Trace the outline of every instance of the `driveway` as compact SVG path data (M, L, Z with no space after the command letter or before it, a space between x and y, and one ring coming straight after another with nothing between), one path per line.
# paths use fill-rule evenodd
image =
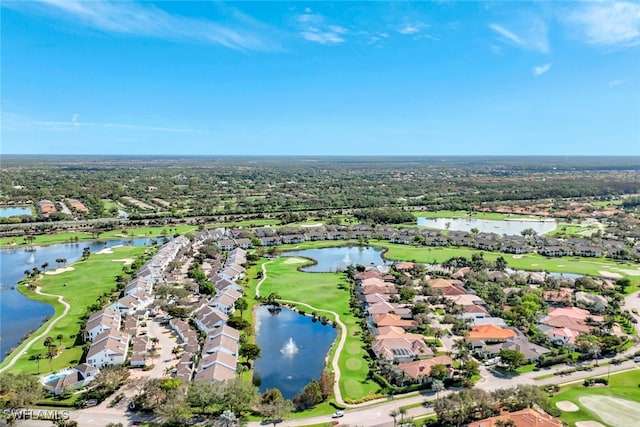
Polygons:
M159 340L156 346L159 356L152 361L155 365L151 371L148 371L150 378L159 378L167 376L166 369L175 364L174 357L172 353L173 348L178 345L177 340L175 335L168 327L161 325L155 319L152 321L148 321L148 333L150 338L155 336Z

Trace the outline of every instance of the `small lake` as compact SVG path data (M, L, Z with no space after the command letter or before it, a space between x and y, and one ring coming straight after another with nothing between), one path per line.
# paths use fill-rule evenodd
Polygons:
M259 306L255 308L256 324L256 341L261 349L261 358L255 361L254 368L256 378L260 378L261 382L259 388L261 392L274 388L278 388L286 399L291 399L297 394L313 379L319 379L325 364L325 360L332 344L337 336L337 330L330 325L323 325L319 322L313 322L311 317L301 315L295 311L285 308L276 314L271 314L266 306Z
M35 267L41 269L42 264L49 263L48 269L54 269L58 266L55 261L58 257L67 259L67 265L79 260L85 247L90 247L92 254L104 248L119 245L151 245L151 239L145 238L126 240L90 241L42 246L33 246L30 251L24 246L8 249L0 249L0 337L0 361L4 360L7 351L16 346L25 335L30 331L38 329L46 317L53 315L53 306L27 298L16 289L12 289L24 276L24 272Z
M10 217L28 215L26 216L31 216L32 212L31 208L23 207L0 207L0 217Z
M382 258L383 250L370 247L355 246L357 247L337 247L284 252L282 256L299 257L304 257L313 259L318 263L313 265L301 268L302 271L309 272L333 272L344 271L350 265L355 265L359 264L365 266L387 264L391 264Z
M475 228L484 233L495 233L501 235L520 235L523 230L532 228L539 236L555 230L558 223L554 220L490 220L470 218L433 218L417 217L417 225L443 230L447 229L450 230L469 232Z

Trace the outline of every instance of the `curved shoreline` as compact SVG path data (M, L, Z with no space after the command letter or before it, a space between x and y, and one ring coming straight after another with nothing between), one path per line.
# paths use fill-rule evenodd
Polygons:
M64 306L64 310L60 315L52 317L45 324L41 325L46 327L43 332L36 336L32 336L27 339L15 349L11 353L2 363L3 367L0 370L0 374L14 365L21 356L25 355L34 343L49 333L56 323L67 315L71 307L64 299L63 296L59 295L50 294L42 292L40 287L36 287L34 292L37 294L57 298L57 302Z

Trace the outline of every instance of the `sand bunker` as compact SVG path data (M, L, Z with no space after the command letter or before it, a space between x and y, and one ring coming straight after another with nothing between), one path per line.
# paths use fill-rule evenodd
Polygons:
M58 268L55 270L45 272L44 274L49 275L56 275L61 274L65 272L72 271L74 270L74 267L61 267L63 268Z
M111 248L105 248L101 250L95 253L95 254L99 255L104 254L112 254L113 252Z
M621 269L620 271L627 275L632 276L640 276L640 270L639 270Z
M605 427L604 425L596 421L579 421L575 423L575 426L578 427Z
M624 277L621 274L607 271L599 271L598 273L603 277L617 279Z
M129 265L133 263L135 260L131 258L125 258L123 259L115 259L111 261L116 262L121 262L125 264L125 265Z
M581 405L590 412L595 414L606 423L614 427L625 427L636 426L640 417L640 403L628 400L602 395L592 395L588 396L581 396L578 400Z
M298 264L305 263L308 261L306 260L301 258L292 257L286 259L288 260L284 261L284 264Z
M512 258L515 259L519 259L523 258L523 255L517 254L519 255L513 255Z
M560 401L556 403L556 405L561 411L568 412L576 412L580 409L577 405L570 401Z

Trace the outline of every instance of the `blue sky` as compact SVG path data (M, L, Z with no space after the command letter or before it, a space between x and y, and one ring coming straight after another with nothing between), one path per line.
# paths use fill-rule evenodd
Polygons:
M440 155L640 155L640 2L304 2L166 2L42 0L1 2L1 153L54 154Z

